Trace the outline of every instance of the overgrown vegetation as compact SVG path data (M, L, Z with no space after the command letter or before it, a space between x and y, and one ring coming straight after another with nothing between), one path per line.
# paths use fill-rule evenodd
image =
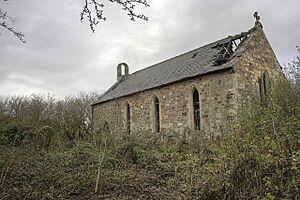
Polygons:
M202 133L192 135L189 141L184 140L181 136L175 134L167 144L162 142L160 137L151 133L140 133L136 135L122 135L122 139L104 131L93 136L91 128L91 111L90 104L98 96L94 94L81 94L75 97L68 97L63 100L56 100L50 96L33 95L29 97L23 96L4 97L0 98L0 199L184 199L300 199L300 91L298 85L298 74L292 74L289 80L281 80L273 84L271 92L265 101L261 102L259 97L254 96L249 105L241 109L234 120L230 120L222 136L210 140ZM295 69L300 69L296 61L289 68L296 73Z
M97 95L93 93L81 93L76 96L71 96L67 97L63 100L57 100L51 96L38 95L22 96L0 97L0 144L5 145L10 145L14 146L19 145L32 145L32 143L37 144L37 143L45 149L51 148L65 143L72 145L78 141L85 141L92 142L93 139L91 133L91 109L90 105L97 97Z
M38 96L14 98L1 100L1 126L0 167L1 171L0 182L0 199L139 199L300 199L300 194L300 94L296 87L287 81L282 81L274 85L267 104L263 104L254 97L251 107L240 112L235 122L230 124L227 128L227 132L214 140L208 139L201 135L193 135L192 140L188 143L175 135L171 144L163 144L158 137L150 133L141 133L137 135L128 135L118 139L108 133L101 133L101 138L94 139L84 126L88 122L65 116L76 116L77 110L82 105L74 99L68 97L66 102L54 102L46 106ZM44 140L35 139L44 131L48 134L53 130L59 137L59 145L49 149L41 148L44 144ZM72 106L63 104L67 102L77 102L78 107L74 111ZM96 193L95 188L98 171L99 174ZM34 112L29 109L34 108L43 112ZM56 114L40 114L48 111ZM6 112L14 107L13 112ZM18 112L26 107L26 111ZM81 135L89 134L89 138ZM40 129L46 126L52 127ZM65 125L70 122L70 126ZM71 137L67 135L73 133Z
M297 54L292 61L288 63L283 65L284 68L283 69L287 78L298 88L300 89L300 47L298 46L296 46L297 52Z

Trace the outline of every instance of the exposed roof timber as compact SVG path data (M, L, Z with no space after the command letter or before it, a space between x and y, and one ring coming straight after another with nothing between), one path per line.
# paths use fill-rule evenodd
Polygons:
M228 40L223 42L224 43L219 43L215 46L212 48L215 48L219 50L217 54L215 56L215 65L220 65L227 62L231 58L233 54L248 36L250 33L250 31L246 31L248 32L243 32L239 34L232 36L227 36ZM236 43L237 40L239 40L239 44ZM232 46L235 45L235 48Z

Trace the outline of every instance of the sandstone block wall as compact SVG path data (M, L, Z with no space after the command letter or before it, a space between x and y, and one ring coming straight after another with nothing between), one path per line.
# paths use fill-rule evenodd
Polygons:
M268 75L270 81L274 81L283 76L283 74L277 59L261 27L259 25L251 36L251 38L243 44L242 48L246 49L245 53L239 59L235 66L235 71L237 82L239 101L244 101L252 96L250 95L256 94L259 98L259 80L265 71Z
M93 107L93 112L94 132L102 129L106 121L112 133L121 134L127 131L127 102L130 106L131 110L131 132L146 131L154 131L154 112L153 100L156 95L160 103L160 121L161 133L166 134L173 132L182 132L186 129L193 129L192 91L193 87L197 89L200 95L201 126L201 130L208 134L218 134L222 128L224 121L234 104L235 78L234 74L230 71L226 71L196 78L153 89L99 104Z
M160 105L160 121L161 133L165 134L169 134L173 132L182 132L188 129L193 130L194 123L193 116L192 95L193 87L197 89L200 95L201 130L210 136L222 133L222 131L228 117L234 116L240 103L246 102L253 94L259 94L259 79L265 71L271 80L276 80L283 75L275 55L261 27L257 26L255 31L249 37L241 46L245 51L235 64L234 71L229 71L216 73L199 77L137 93L132 95L120 98L93 106L93 114L94 132L103 129L105 125L113 134L122 134L127 132L127 104L130 104L131 132L152 131L154 132L155 128L154 121L155 121L153 100L155 96L159 99Z

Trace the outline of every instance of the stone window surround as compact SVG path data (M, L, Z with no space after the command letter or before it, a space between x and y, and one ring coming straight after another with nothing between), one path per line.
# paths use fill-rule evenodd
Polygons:
M189 128L193 130L196 130L194 118L194 109L193 94L196 89L199 95L200 117L200 130L202 126L201 123L202 123L201 118L201 99L200 88L194 84L193 83L190 87L189 91L188 104L188 120L187 118ZM160 99L158 95L156 94L154 94L151 99L151 113L152 131L155 133L157 133L161 131L157 131L156 118L155 98L157 98L159 101L159 115L160 119L159 120L160 126L159 126L161 130L161 121L162 121L161 116L162 116L161 113L162 112ZM128 133L130 133L131 132L130 127L131 129L131 124L132 116L131 107L129 102L126 102L126 106L125 111L126 109L125 116L125 127ZM129 110L130 118L127 117L129 117L128 112Z
M268 84L270 84L269 80L270 82L269 74L267 70L264 70L260 77L258 79L259 87L260 97L262 102L265 103L266 103L267 99L267 94L269 93L270 85Z
M161 104L159 99L160 99L157 94L154 94L152 97L152 107L151 111L152 131L155 133L159 133L161 128ZM157 115L156 111L157 113L156 104L156 100L158 100L158 104L159 108L158 111L159 113L158 112L159 119L157 119ZM157 128L157 123L159 123L158 127ZM158 129L160 130L157 130Z
M131 131L131 120L132 118L131 107L128 101L126 104L126 116L125 114L126 118L126 122L125 120L126 128L127 132L130 133Z
M201 125L201 101L200 88L193 84L194 85L191 85L189 93L188 104L188 110L189 114L188 121L189 127L191 130L195 130L196 129L195 125L194 112L194 106L193 95L195 90L197 90L197 91L199 95L199 99L200 113L200 130L202 126Z

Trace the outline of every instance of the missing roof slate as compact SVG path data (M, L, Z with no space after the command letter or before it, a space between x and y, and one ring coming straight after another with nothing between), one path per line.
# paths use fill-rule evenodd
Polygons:
M243 32L234 36L228 36L228 40L223 42L224 43L219 43L215 46L211 48L215 48L219 51L218 52L214 57L215 57L214 64L215 66L223 64L229 61L234 53L239 47L247 38L250 33L250 31L246 32Z
M151 89L201 75L212 73L223 70L232 69L233 65L236 60L235 57L239 57L244 50L240 46L248 37L250 33L255 29L251 29L247 32L243 32L234 36L230 36L209 44L174 57L170 59L140 70L123 79L121 79L117 82L100 97L93 105L105 102L114 99Z

